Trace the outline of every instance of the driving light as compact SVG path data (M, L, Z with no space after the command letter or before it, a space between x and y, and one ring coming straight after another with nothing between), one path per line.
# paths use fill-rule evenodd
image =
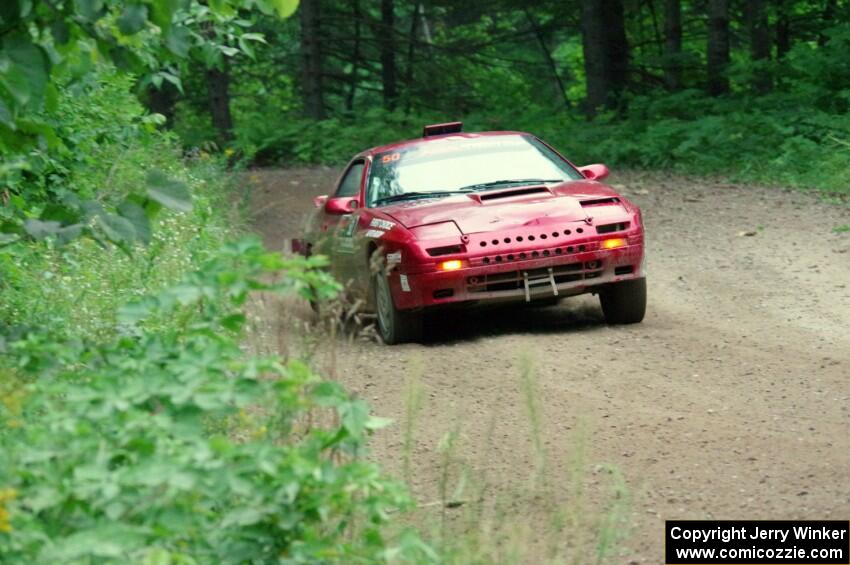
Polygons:
M628 244L624 238L613 238L609 239L603 241L601 246L603 250L604 249L608 250L626 246Z
M438 268L444 271L451 271L460 269L462 266L462 260L449 260L439 263Z

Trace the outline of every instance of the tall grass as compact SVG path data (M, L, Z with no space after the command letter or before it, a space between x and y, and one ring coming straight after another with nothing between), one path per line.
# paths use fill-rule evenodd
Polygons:
M615 563L623 557L620 543L627 533L631 494L618 468L589 461L587 451L591 441L586 426L579 424L575 432L553 447L548 447L543 438L547 424L533 356L522 353L518 359L517 378L529 434L527 441L533 456L531 467L516 469L517 476L506 487L502 477L494 476L490 464L498 459L493 433L499 415L495 411L489 414L486 436L476 442L485 446L479 464L471 464L471 446L462 423L453 424L439 439L435 458L418 458L422 421L421 416L428 403L421 384L425 368L416 358L407 368L402 420L394 424L399 427L398 452L384 453L385 457L399 461L399 474L410 485L415 477L425 477L436 486L436 500L418 500L417 509L398 518L398 527L415 526L437 553L439 563L473 564L498 563L549 563L596 564ZM553 448L567 454L568 465L553 465ZM588 493L586 487L588 480L599 481L602 489ZM339 348L345 340L338 338L326 343L328 348Z

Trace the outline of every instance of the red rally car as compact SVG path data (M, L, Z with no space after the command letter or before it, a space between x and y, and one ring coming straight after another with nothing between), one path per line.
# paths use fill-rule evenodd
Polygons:
M504 301L528 302L587 293L598 294L607 323L640 323L646 308L643 225L640 208L601 182L609 170L600 164L576 168L549 145L532 135L519 132L463 133L460 122L426 126L423 138L372 148L354 157L339 180L333 195L314 198L316 209L308 220L305 236L294 244L304 255L323 254L330 258L332 273L376 314L379 333L388 345L420 338L424 311L452 305L461 306Z

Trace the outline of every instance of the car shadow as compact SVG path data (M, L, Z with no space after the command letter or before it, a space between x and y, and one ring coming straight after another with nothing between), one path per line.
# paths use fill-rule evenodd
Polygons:
M474 309L447 310L431 313L425 318L424 337L420 343L426 346L439 346L511 334L544 334L567 333L605 328L605 321L598 303L595 299L567 299L556 305L547 306L523 305L505 305Z

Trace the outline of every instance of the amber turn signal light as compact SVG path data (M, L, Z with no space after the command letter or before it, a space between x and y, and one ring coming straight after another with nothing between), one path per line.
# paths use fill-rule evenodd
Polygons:
M601 246L603 250L604 249L608 250L626 246L628 244L624 238L613 238L609 239L603 241Z
M460 269L462 266L462 260L449 260L439 263L438 268L443 271L451 271Z

